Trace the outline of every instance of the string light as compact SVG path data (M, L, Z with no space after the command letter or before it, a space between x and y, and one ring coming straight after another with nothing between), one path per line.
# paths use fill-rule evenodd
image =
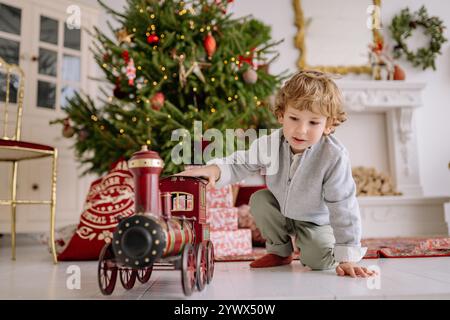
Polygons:
M161 70L164 71L165 71L166 68L163 66L161 66Z
M215 108L211 108L211 113L217 112L216 111L216 109Z
M156 86L158 83L155 81L153 81L153 85Z
M228 97L228 101L232 101L232 97Z
M234 79L237 80L239 79L238 76L235 76Z
M150 118L148 116L146 119L146 122L149 122L150 120Z
M146 142L147 145L150 145L151 143L150 139L149 141L148 139Z
M228 61L226 60L225 59L223 63L225 64L228 64Z
M95 115L91 115L91 118L95 123L98 119Z
M204 28L200 28L200 32L203 33L205 31Z
M150 16L151 19L154 19L155 17L154 13L153 15L152 13Z
M211 82L215 82L215 78L213 76L211 79Z
M193 91L196 92L197 92L197 87L193 87Z
M137 121L137 118L136 117L132 117L132 121L135 122Z
M124 134L124 129L121 129L119 130L120 134Z

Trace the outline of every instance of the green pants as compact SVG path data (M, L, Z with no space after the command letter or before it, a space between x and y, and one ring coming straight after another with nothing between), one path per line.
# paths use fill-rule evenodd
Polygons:
M333 251L335 240L332 229L330 225L324 225L320 226L311 222L295 220L286 217L281 214L279 203L269 190L265 189L255 192L250 199L250 209L257 226L260 230L262 235L266 240L266 249L268 253L272 253L284 257L291 255L293 251L291 236L295 236L295 242L300 251L300 260L302 264L309 267L314 270L322 270L334 268L338 265L334 258L334 251Z

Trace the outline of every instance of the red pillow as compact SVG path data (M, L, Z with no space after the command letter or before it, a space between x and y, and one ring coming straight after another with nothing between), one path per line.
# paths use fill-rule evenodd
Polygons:
M108 174L98 179L91 184L80 219L77 229L64 251L58 254L58 260L97 260L101 250L105 244L110 242L112 237L112 233L118 223L118 219L122 217L124 218L134 214L134 197L133 178L125 160L121 160L114 165Z

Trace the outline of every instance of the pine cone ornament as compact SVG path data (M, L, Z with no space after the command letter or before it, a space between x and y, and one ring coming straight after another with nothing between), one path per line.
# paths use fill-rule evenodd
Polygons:
M85 129L83 129L78 132L78 140L81 142L83 142L89 135L88 131Z

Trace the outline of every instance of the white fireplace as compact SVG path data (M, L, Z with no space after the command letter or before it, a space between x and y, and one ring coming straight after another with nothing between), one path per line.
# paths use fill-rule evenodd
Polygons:
M403 193L403 196L359 197L362 219L364 237L445 235L449 234L450 226L450 197L424 197L420 177L420 169L418 160L417 133L414 123L414 115L416 109L423 106L421 97L425 84L400 81L338 80L337 84L343 92L345 108L349 116L349 120L336 130L336 134L342 141L349 151L353 166L371 166L380 171L390 174L394 181L397 190Z

